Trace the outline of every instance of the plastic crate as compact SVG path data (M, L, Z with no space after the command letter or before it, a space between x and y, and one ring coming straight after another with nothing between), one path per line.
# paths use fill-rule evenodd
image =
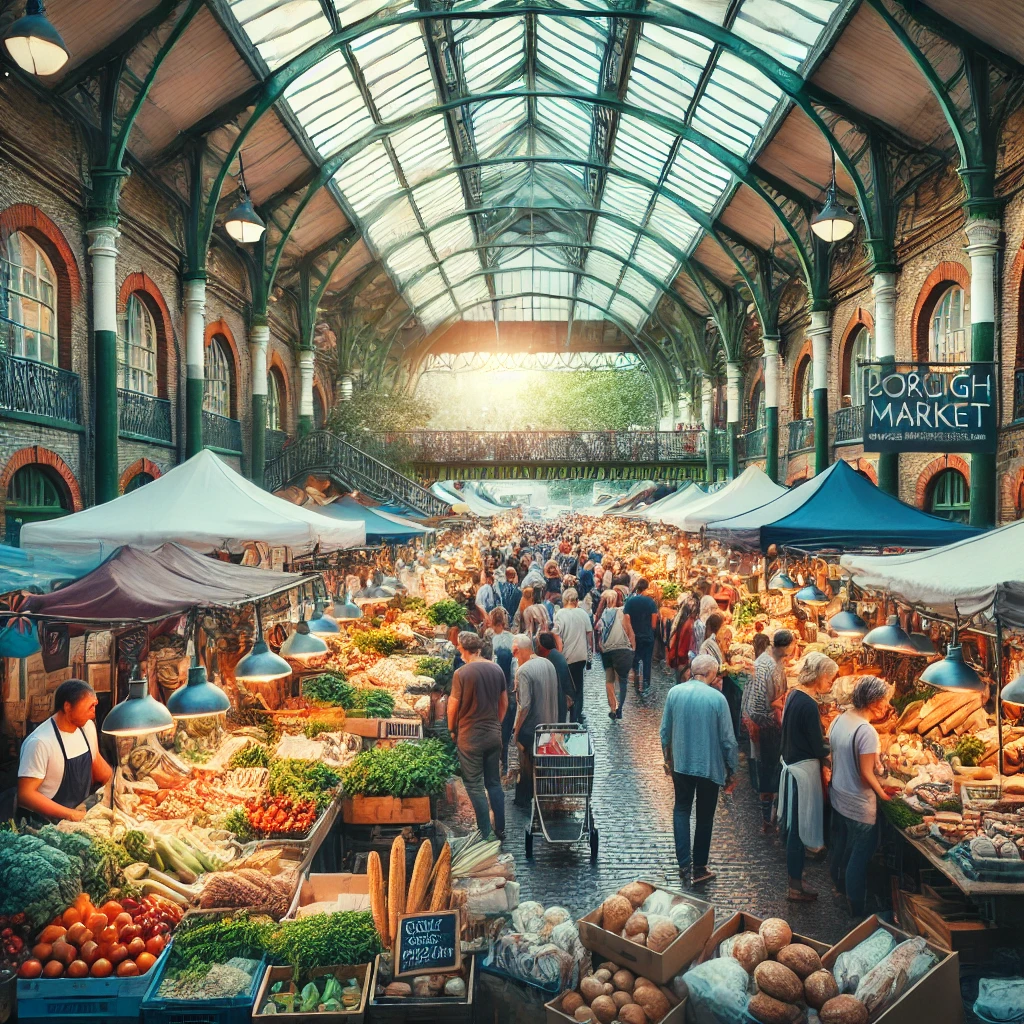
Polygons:
M480 966L482 972L491 975L499 977L505 980L532 988L552 997L556 996L564 989L559 979L545 984L535 979L524 978L509 972L494 962L492 952L481 961Z
M147 974L132 978L100 977L17 980L17 1008L19 1020L58 1020L72 1024L138 1024L143 999L155 974L161 970L167 958L166 948Z
M380 739L423 739L424 732L422 720L418 718L414 719L408 718L390 718L381 720L381 728Z

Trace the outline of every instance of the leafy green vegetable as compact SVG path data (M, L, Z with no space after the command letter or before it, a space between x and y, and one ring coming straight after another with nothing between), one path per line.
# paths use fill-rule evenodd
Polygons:
M250 824L246 809L238 807L229 812L223 820L223 828L235 834L243 842L249 841L255 837L255 833Z
M679 584L671 581L657 581L656 585L659 587L662 593L663 600L670 602L675 600L681 592L681 588Z
M889 801L881 803L883 812L892 825L898 828L903 829L920 824L923 820L922 816L915 811L901 798L896 797Z
M303 682L303 695L318 705L322 704L341 707L348 711L361 711L369 717L391 717L394 709L394 699L387 691L377 687L354 687L341 676L333 673L324 673ZM318 731L333 731L338 728L335 724L329 728ZM387 632L370 630L369 634ZM356 634L356 636L363 636L368 634ZM307 737L312 738L308 732Z
M267 948L275 926L271 918L259 916L251 917L246 911L212 920L205 916L186 916L175 931L169 966L184 966L190 968L201 968L216 964L223 964L234 957L258 959Z
M83 863L79 855L66 853L57 846L48 844L42 837L3 830L0 834L0 915L8 916L23 911L34 930L44 926L70 906L82 891L81 878Z
M327 914L317 914L291 921L282 922L270 937L267 952L292 967L296 976L315 967L333 965L352 965L372 962L382 947L370 913L366 911L345 911Z
M347 681L343 673L332 671L328 671L303 681L302 686L302 695L314 702L328 705L343 706L350 700L354 689Z
M345 792L350 795L410 797L436 795L442 792L457 768L457 762L445 745L435 738L416 743L403 742L390 749L379 747L359 753L349 765L341 769L341 777Z
M428 621L435 625L455 626L460 625L467 621L466 616L466 609L458 602L450 598L446 598L433 604L427 608L425 615Z
M895 709L898 715L902 715L906 708L909 704L919 700L926 700L932 697L937 691L931 687L925 686L918 689L913 689L905 693L896 695L891 698L890 702Z
M274 761L270 768L268 780L268 793L272 796L286 795L298 799L310 799L315 802L318 810L323 810L331 801L331 791L337 787L340 777L335 771L322 762L293 758L282 758Z
M351 635L352 644L359 650L364 653L371 651L387 656L400 649L403 645L401 640L392 630L385 628L370 628L372 629L355 632Z
M986 749L985 743L977 737L972 735L962 735L953 750L951 755L959 758L962 765L966 767L975 767L983 756Z
M307 721L303 729L304 734L307 739L314 739L321 734L338 731L342 728L336 723L320 719L312 719Z
M453 674L453 660L434 657L421 657L417 663L416 670L417 674L433 677L436 687L440 690L449 690Z
M741 628L751 625L760 614L764 616L765 612L758 595L752 595L746 599L737 603L734 608L733 613L734 628Z
M395 705L394 697L386 690L379 687L363 687L355 690L351 704L346 710L361 711L368 717L390 718L393 714Z
M228 761L227 766L231 769L239 768L260 767L269 768L273 758L267 746L254 742L250 742L235 752Z

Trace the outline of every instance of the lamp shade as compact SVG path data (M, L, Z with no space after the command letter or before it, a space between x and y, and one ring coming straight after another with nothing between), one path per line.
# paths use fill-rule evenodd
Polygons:
M798 591L795 595L796 600L812 606L825 606L832 599L813 583L805 586Z
M914 655L918 653L917 649L906 632L901 626L897 615L890 615L885 625L874 628L863 638L863 645L879 649Z
M829 628L839 636L864 637L869 631L867 624L860 615L848 609L843 609L829 620Z
M253 682L267 682L293 675L292 668L284 659L270 651L266 641L261 638L254 642L252 650L239 661L235 668L235 679Z
M332 607L329 612L335 620L350 620L362 618L362 611L358 605L353 602L347 594L343 603L340 599L340 595L336 598Z
M252 244L259 241L266 229L266 225L255 211L250 198L246 194L241 203L232 210L226 217L224 223L225 229L234 240L242 244Z
M230 702L224 691L208 680L205 667L201 666L190 666L187 684L177 689L167 700L167 708L173 718L186 718L201 717L223 713L230 709Z
M1024 675L1018 675L1014 680L1002 688L1000 696L1002 701L1018 705L1024 705Z
M963 658L962 648L960 644L949 644L945 658L927 666L920 676L920 680L938 689L964 691L983 692L987 691L987 686L976 670L966 663Z
M326 643L318 637L310 634L309 625L305 620L299 622L294 632L281 644L280 653L282 658L288 658L300 662L326 653L328 649Z
M129 684L129 691L126 699L113 707L104 720L102 730L106 734L118 736L137 736L165 730L174 725L174 719L166 706L155 699L148 693L148 682L144 679L130 679Z
M768 589L789 592L794 592L800 589L799 585L784 571L780 571L773 576L768 584Z
M26 6L26 14L11 24L3 38L5 48L11 57L22 70L38 76L49 76L59 71L69 61L69 52L60 34L46 16L41 0L29 0Z
M337 621L330 615L324 612L321 601L317 601L314 609L313 616L308 623L309 632L315 635L321 635L338 634L340 631Z
M914 632L909 635L911 642L915 647L920 655L925 656L931 656L938 653L932 641L926 634L919 632Z
M811 230L821 239L830 243L842 240L853 232L856 223L847 208L838 202L834 187L829 189L824 207L811 221Z

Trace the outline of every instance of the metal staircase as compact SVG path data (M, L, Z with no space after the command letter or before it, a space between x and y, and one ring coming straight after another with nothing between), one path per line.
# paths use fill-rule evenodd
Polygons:
M437 517L450 515L451 506L417 483L330 431L320 430L309 434L287 446L277 458L267 461L264 472L264 486L272 492L309 475L326 476L344 489L356 489L378 501L390 501L405 505L426 516Z

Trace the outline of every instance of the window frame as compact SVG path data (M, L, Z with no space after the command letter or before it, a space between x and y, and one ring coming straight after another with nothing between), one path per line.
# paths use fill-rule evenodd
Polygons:
M938 295L929 318L928 349L929 362L956 364L970 361L969 320L967 306L967 292L958 282L948 283ZM959 327L950 326L951 311L947 307L957 293L959 297ZM962 345L958 351L950 352L949 339L960 333ZM939 348L938 321L945 321L942 325L942 349Z
M8 301L7 315L11 321L11 355L56 367L60 365L58 334L58 308L59 294L58 275L51 259L42 246L25 231L15 230L7 237L3 261L4 287ZM35 334L37 340L36 355L30 354L25 339L25 333ZM35 254L35 268L25 267L25 245ZM42 341L45 337L52 344L52 358L42 358ZM26 315L25 303L37 308L35 327L29 322L31 317ZM35 281L35 295L25 288L26 273ZM41 325L48 318L51 330L47 331ZM13 258L14 248L18 249L18 263ZM49 288L49 295L42 294ZM15 270L18 280L15 286Z
M846 375L843 391L843 397L849 397L851 407L864 406L866 397L862 392L859 402L857 393L858 389L863 392L864 388L864 371L858 364L863 360L869 362L875 361L875 339L873 331L867 324L861 323L854 328L847 342L848 356L845 369ZM866 355L860 355L861 342L867 337Z
M805 354L798 364L796 374L793 416L794 420L800 420L813 419L813 371L812 358L810 354Z
M955 522L969 522L970 506L970 485L962 471L956 467L950 466L941 470L929 482L927 494L927 511L931 514ZM962 485L962 491L958 500L954 500L954 489L959 490ZM954 484L957 478L961 483L959 487ZM941 504L937 503L939 498L943 499Z
M235 377L233 356L229 343L221 334L215 333L208 341L204 355L204 381L203 410L227 418L233 418ZM224 377L211 375L211 368L222 366L224 371Z
M284 431L283 420L284 415L283 386L277 367L271 367L267 373L266 425L268 430Z
M118 386L125 390L155 398L159 396L160 389L159 370L159 347L160 341L157 320L144 297L144 293L133 291L128 297L123 315L120 322L121 330L118 339ZM133 336L139 320L145 325L143 333L151 338L151 345L146 345L145 340ZM132 364L147 361L150 367ZM148 385L141 388L133 385L139 382Z

